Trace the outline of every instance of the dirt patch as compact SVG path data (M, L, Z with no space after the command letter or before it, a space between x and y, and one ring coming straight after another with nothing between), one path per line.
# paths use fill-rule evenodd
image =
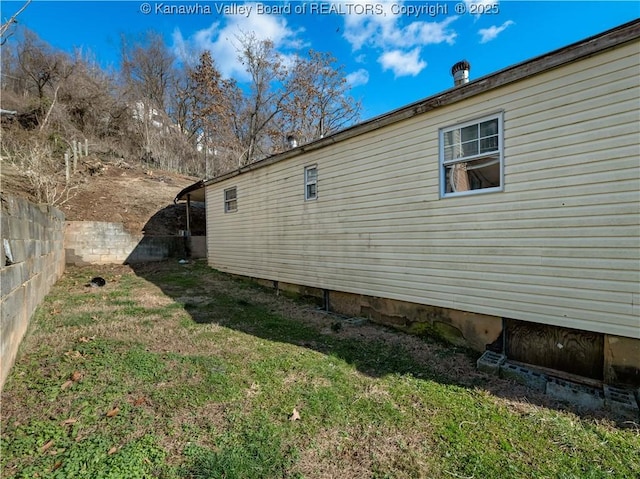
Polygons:
M177 234L178 230L186 228L186 215L184 205L173 205L174 198L182 189L198 180L196 179L172 173L147 170L113 163L102 164L102 169L88 178L78 189L77 194L68 202L60 206L68 221L100 221L121 222L129 232L151 235ZM157 220L152 221L155 215L160 215Z
M326 430L319 433L312 444L302 452L295 471L310 479L325 479L341 477L370 477L371 471L380 471L380 477L408 478L425 477L423 472L429 469L427 462L421 459L415 452L424 449L426 441L426 431L414 431L409 435L406 431L382 430L373 425L365 427L354 427L350 430Z
M57 206L65 215L67 221L99 221L123 223L126 230L133 234L160 235L176 235L180 229L186 229L186 209L183 203L174 206L173 199L183 189L199 179L165 171L153 170L130 165L121 160L108 162L104 162L92 157L82 159L74 180L75 185L67 201ZM8 162L2 161L2 193L26 198L34 202L34 197L29 192L29 184ZM193 203L191 222L192 235L206 234L204 204Z
M226 413L225 405L211 402L196 408L191 407L174 410L170 419L170 428L176 431L180 431L188 424L192 429L212 432L225 430L227 426ZM161 444L170 457L179 457L185 446L184 442L176 438L179 434L174 435L176 436L166 435L160 437ZM197 436L192 437L190 443L196 445L214 449L216 446L214 435L201 434Z

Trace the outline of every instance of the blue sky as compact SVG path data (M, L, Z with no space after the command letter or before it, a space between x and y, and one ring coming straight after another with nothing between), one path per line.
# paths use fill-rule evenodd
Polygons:
M640 17L640 3L636 1L567 1L463 0L455 2L384 0L295 1L231 2L198 0L176 1L56 1L34 0L19 17L20 24L29 28L54 47L69 51L79 48L91 52L103 66L117 68L120 37L154 30L162 34L168 46L184 57L195 57L204 49L210 49L222 73L242 82L245 78L235 52L236 36L241 32L254 32L260 38L271 38L286 58L309 49L331 52L344 67L354 97L363 102L362 119L373 117L452 87L450 67L459 60L466 59L471 63L471 80L601 32ZM10 17L24 2L2 1L2 21ZM179 6L192 13L176 13ZM235 12L223 11L225 7L235 7ZM268 13L269 10L284 10L280 13Z

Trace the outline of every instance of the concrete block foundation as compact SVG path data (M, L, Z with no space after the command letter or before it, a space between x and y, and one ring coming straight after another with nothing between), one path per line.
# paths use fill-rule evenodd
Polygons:
M501 367L506 360L506 355L500 354L490 351L485 351L482 355L477 361L477 369L490 375L499 376Z
M548 379L546 375L513 363L506 361L500 366L500 377L506 379L510 379L525 385L539 392L545 392L547 387Z
M577 405L583 409L592 410L602 409L604 406L604 392L600 389L587 386L567 381L557 378L550 378L546 386L546 393L555 399Z
M527 334L539 323L534 323L391 299L357 294L283 282L271 279L233 275L241 278L248 279L268 288L273 288L279 293L298 298L305 298L330 311L352 318L362 318L412 334L438 337L453 345L468 348L484 354L478 361L478 368L490 374L503 375L542 392L546 386L546 375L529 370L521 364L537 366L550 375L555 370L600 381L604 384L617 385L623 387L636 387L640 385L640 340L603 334L596 334L546 325L545 334ZM558 342L549 339L563 339L563 349L574 354L568 356L573 362L589 359L596 370L604 371L604 377L584 375L559 367L555 368L518 358L513 358L516 362L504 367L503 360L491 355L496 352L509 359L508 347L529 351L534 350L542 357L549 356L551 347L557 355ZM508 334L511 324L511 333L521 331L520 335Z
M640 412L637 400L632 390L619 388L613 386L605 385L604 389L605 405L607 409L624 417L627 419L634 421L640 420Z

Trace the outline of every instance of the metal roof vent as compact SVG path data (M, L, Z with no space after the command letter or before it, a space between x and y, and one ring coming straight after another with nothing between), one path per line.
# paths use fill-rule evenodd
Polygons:
M468 61L464 60L453 65L451 72L453 76L454 80L454 85L457 86L465 84L469 82L469 78L470 64Z
M293 135L288 135L286 139L288 146L292 149L297 147L298 146L298 142L295 136Z

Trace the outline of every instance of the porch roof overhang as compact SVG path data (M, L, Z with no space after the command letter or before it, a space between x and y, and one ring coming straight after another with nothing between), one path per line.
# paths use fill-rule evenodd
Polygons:
M198 202L205 202L205 185L204 180L199 180L199 181L185 188L179 192L176 196L174 200L174 204L176 204L180 201L186 201L188 200Z

